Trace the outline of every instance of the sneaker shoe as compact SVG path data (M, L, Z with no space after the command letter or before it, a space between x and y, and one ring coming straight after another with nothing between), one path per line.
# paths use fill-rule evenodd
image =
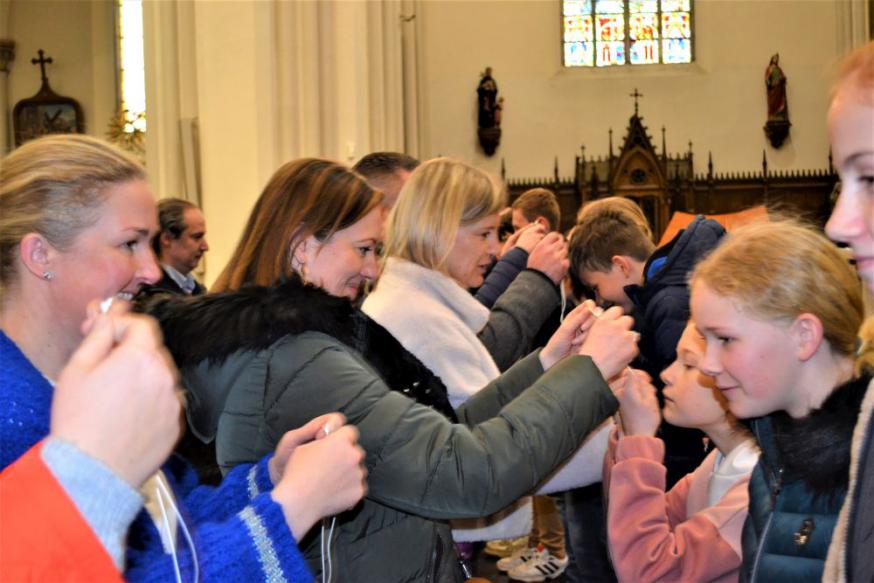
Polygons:
M540 582L557 578L566 570L568 563L567 557L560 559L543 549L532 559L516 567L508 572L509 578L521 581L529 581Z
M524 536L516 539L505 539L488 541L483 549L483 553L498 557L508 557L512 555L516 552L527 547L528 536Z
M497 568L502 571L509 571L539 556L539 552L537 548L533 547L529 547L520 550L508 557L500 559L496 564Z

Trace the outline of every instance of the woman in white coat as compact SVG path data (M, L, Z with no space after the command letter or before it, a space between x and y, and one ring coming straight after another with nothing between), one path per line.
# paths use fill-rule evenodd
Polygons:
M498 239L499 212L505 205L504 189L497 179L464 163L444 158L427 161L412 173L387 221L385 245L385 262L376 288L363 303L363 311L383 326L446 384L451 405L455 408L499 376L499 369L477 334L488 321L489 311L467 291L480 286L494 255L500 247ZM579 449L577 453L541 491L552 492L600 481L600 464L606 449L607 427L588 439L594 446ZM453 534L457 541L488 540L526 535L530 530L530 504L523 500L510 512L471 524L457 524ZM591 309L595 306L583 305L577 309Z

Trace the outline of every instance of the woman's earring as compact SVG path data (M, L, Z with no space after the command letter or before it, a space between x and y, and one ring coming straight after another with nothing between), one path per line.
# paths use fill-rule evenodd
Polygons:
M43 279L47 281L49 281L53 280L54 276L53 272L48 271L44 271L42 275Z
M301 263L299 266L299 272L304 284L307 285L309 284L308 274L307 270L306 263Z

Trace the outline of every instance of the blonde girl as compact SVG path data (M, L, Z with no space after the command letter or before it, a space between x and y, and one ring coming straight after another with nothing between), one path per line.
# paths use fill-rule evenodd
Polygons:
M750 481L750 510L744 529L742 579L754 581L820 581L829 541L846 491L851 431L868 379L855 376L854 365L858 330L863 318L863 303L857 275L837 247L817 231L792 221L750 225L738 230L695 269L691 279L693 320L706 341L706 351L697 368L712 378L736 417L750 420L762 453Z
M857 269L870 292L874 295L874 41L852 53L844 60L832 97L828 123L835 163L841 178L841 193L826 228L827 233L832 239L848 243L853 252ZM871 444L874 425L871 420L874 409L874 385L869 385L853 437L849 492L830 548L825 577L828 581L869 581L874 579L874 556L864 536L874 528L874 449ZM874 322L870 317L861 335L866 341L859 353L857 367L874 367L874 357L870 348L874 337Z

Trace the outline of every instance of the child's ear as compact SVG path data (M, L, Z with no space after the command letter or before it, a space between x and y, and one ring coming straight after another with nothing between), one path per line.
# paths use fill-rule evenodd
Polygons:
M623 276L628 277L631 272L631 263L628 257L620 255L614 255L611 259L611 263L614 267L618 267Z
M801 313L793 322L790 328L790 332L793 338L799 360L806 361L811 358L818 350L824 339L824 332L821 320L816 316L810 313Z

